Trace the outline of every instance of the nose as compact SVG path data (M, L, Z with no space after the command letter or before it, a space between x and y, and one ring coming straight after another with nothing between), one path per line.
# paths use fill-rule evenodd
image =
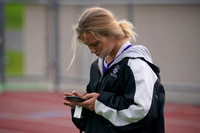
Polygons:
M96 49L92 47L89 47L91 54L95 53L96 51Z

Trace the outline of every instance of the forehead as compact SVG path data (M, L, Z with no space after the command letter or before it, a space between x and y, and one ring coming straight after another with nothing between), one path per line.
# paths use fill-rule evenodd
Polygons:
M82 42L86 44L87 44L87 45L97 41L97 40L91 33L85 32L80 35L80 40L84 41Z

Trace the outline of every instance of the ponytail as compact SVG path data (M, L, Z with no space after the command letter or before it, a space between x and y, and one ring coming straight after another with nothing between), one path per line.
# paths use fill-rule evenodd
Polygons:
M122 31L124 32L125 38L127 38L135 42L136 42L136 37L137 35L135 31L133 30L135 29L133 25L131 24L133 23L131 23L126 20L122 20L118 22L120 27L121 27Z

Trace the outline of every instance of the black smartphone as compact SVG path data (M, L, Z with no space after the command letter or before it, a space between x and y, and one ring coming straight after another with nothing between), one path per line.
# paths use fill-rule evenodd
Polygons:
M85 101L85 100L79 97L75 96L66 96L66 99L77 102L81 102Z

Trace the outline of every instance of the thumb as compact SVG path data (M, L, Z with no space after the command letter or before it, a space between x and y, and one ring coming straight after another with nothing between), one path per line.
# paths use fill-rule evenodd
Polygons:
M75 91L73 91L72 94L78 97L82 98L82 95L79 93Z
M97 98L99 94L97 93L88 93L90 94L86 94L84 97L84 99L86 99Z
M83 95L84 97L87 93L86 89L83 93Z
M93 97L92 94L93 93L88 93L90 94L86 94L83 98L85 99L89 99Z

